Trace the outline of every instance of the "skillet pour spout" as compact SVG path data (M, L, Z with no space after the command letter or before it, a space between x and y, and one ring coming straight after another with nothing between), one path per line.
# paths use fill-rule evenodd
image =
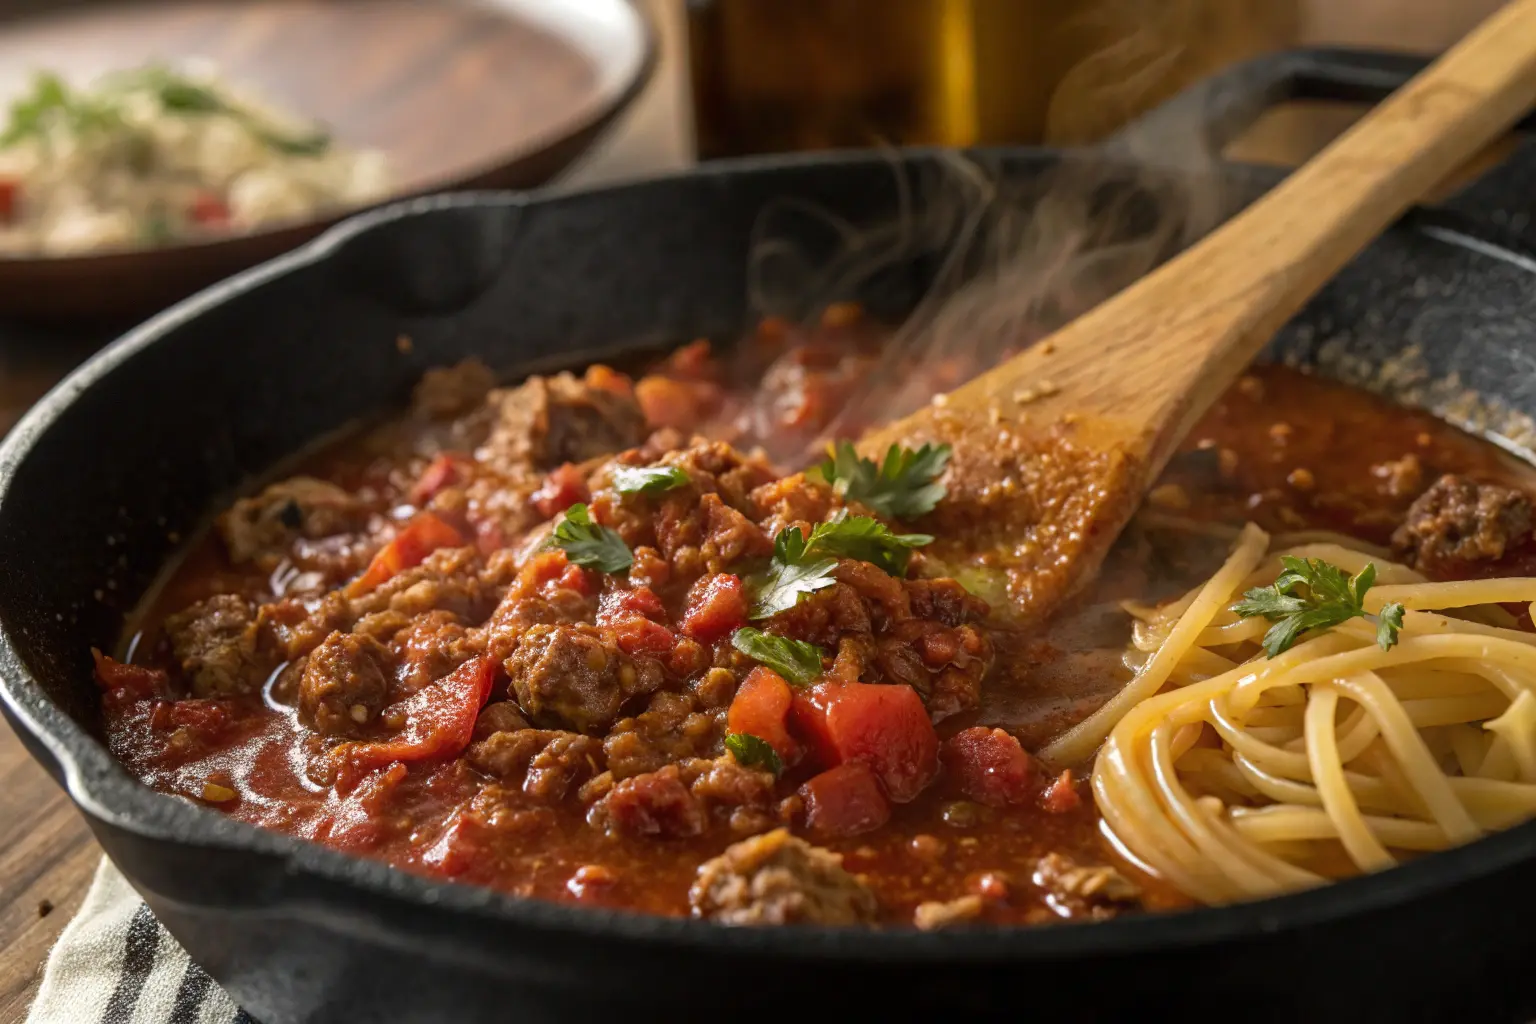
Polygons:
M563 197L471 196L418 202L354 219L305 248L202 294L137 329L85 365L35 408L0 447L0 687L7 718L75 799L104 848L175 937L252 1016L266 1024L341 1021L570 1021L614 1015L675 1020L768 1019L812 1009L902 1020L942 1014L989 1020L1043 1012L1065 1021L1209 1014L1244 1020L1528 1020L1536 1005L1513 930L1536 909L1536 832L1529 825L1383 874L1270 901L1085 925L924 933L900 929L741 928L517 899L485 889L429 880L234 821L132 781L100 741L88 648L110 649L128 614L211 508L306 445L401 402L424 370L478 355L511 380L532 370L637 354L661 342L736 335L760 310L747 309L749 255L762 211L789 195L863 225L888 221L941 164L936 153L909 151L896 158L856 153L712 165L678 177ZM1335 374L1393 353L1401 336L1363 326L1437 321L1457 327L1422 342L1429 373L1462 372L1462 382L1514 410L1536 411L1507 339L1510 323L1536 323L1536 294L1524 268L1454 244L1411 223L1396 228L1352 264L1271 346L1269 356ZM439 251L474 255L432 273L475 275L456 304L395 304L389 291L355 286L368 265L408 267L423 236ZM852 298L893 318L911 308L930 285L936 262L921 255L874 274ZM976 155L1002 175L1027 181L1058 160L1050 151L1018 149ZM1257 192L1268 180L1250 170L1224 168L1231 187Z

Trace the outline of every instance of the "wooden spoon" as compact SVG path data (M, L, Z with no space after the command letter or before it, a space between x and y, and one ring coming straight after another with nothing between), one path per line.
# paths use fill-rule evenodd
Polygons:
M969 586L1013 612L1008 618L1026 625L1049 613L1079 582L1088 580L1188 430L1274 334L1342 266L1413 204L1536 104L1536 0L1514 0L1273 190L1190 249L1043 341L902 420L865 435L858 447L876 459L892 443L946 442L954 446L946 499L923 528L939 537L928 551Z

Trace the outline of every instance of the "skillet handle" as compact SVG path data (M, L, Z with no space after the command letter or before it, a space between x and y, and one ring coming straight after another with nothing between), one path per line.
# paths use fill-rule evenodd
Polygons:
M1243 62L1199 82L1127 125L1103 142L1106 149L1128 148L1132 139L1186 138L1193 124L1200 132L1212 152L1219 152L1270 108L1291 100L1305 99L1376 104L1430 64L1431 57L1379 51L1326 48L1306 48L1266 55ZM1529 127L1530 117L1519 127Z

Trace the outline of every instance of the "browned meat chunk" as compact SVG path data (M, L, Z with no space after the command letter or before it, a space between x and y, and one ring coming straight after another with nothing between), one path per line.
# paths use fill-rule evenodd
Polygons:
M301 720L324 736L342 737L359 735L361 729L376 718L388 699L389 651L370 636L351 633L333 632L310 654L300 683L299 708Z
M780 823L775 796L775 779L772 773L764 770L742 766L729 754L711 760L697 759L682 767L684 778L692 777L689 791L709 809L728 816L729 827L739 834L750 834L767 830Z
M1392 539L1395 548L1420 567L1431 571L1447 563L1497 560L1531 536L1533 508L1527 495L1495 484L1478 483L1448 473L1415 500Z
M699 756L716 750L724 735L717 717L697 712L695 699L687 693L661 692L653 697L647 710L636 716L622 719L615 724L603 743L608 765L618 780L654 771L668 764Z
M685 784L678 766L669 765L662 769L619 782L590 808L587 819L589 824L612 835L687 837L702 834L707 824L705 808Z
M535 723L592 733L604 730L616 720L625 699L657 690L663 680L662 665L654 659L627 655L594 627L583 625L534 625L522 634L514 651L504 663L519 705Z
M563 730L546 730L524 727L497 731L471 745L466 753L469 762L484 772L514 783L521 779L523 792L537 799L552 802L562 800L573 785L578 785L601 769L602 746L593 738Z
M1102 865L1094 866L1081 865L1064 854L1053 852L1038 860L1033 879L1034 883L1045 891L1052 906L1065 916L1101 918L1112 917L1122 910L1134 907L1139 903L1140 889L1114 868Z
M919 904L914 910L913 925L920 930L939 930L969 923L981 918L985 905L980 895L970 894L947 901L930 901Z
M310 477L297 476L271 485L257 496L239 500L219 518L217 525L233 562L276 562L296 538L323 538L359 529L368 523L369 510L350 493L336 485Z
M548 471L566 462L577 463L639 445L646 436L646 421L632 393L590 385L567 372L550 377L532 376L521 387L493 393L491 400L499 407L498 419L486 444L486 460L506 470L521 465Z
M1397 459L1384 461L1370 466L1371 475L1379 481L1379 489L1389 497L1401 499L1419 492L1423 485L1424 472L1422 464L1415 453L1410 452Z
M247 601L235 594L215 595L165 619L164 628L175 658L190 684L193 695L200 698L224 698L251 693L260 687L272 666L259 657L257 646L258 631L256 609Z
M419 617L439 612L464 621L480 621L490 612L496 598L494 583L481 578L475 548L438 548L419 565L398 573L374 589L357 597L349 596L345 589L331 591L312 607L296 601L281 601L267 606L267 622L278 645L291 660L309 652L333 630L349 630L368 619L370 635L392 639L398 631ZM466 634L467 652L476 653L485 640L472 632Z
M988 614L988 604L968 594L954 579L901 580L884 573L870 563L844 559L836 566L837 583L804 597L793 607L770 618L769 631L836 650L831 676L852 681L905 683L917 690L935 721L979 705L981 683L993 661L994 649L988 633L975 623Z
M702 864L689 896L694 915L736 925L804 924L842 926L872 923L879 909L873 891L842 867L839 856L794 837L783 828L735 843L722 854Z
M483 401L495 383L495 374L479 359L471 358L453 366L428 369L412 393L412 411L417 415L432 419L444 419L467 412Z

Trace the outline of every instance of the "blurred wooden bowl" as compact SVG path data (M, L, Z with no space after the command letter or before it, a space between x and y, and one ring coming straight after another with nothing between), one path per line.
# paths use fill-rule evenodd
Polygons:
M231 81L255 88L280 105L324 122L342 142L386 151L397 186L393 199L449 189L534 187L571 165L637 94L653 67L653 41L648 23L628 0L203 0L141 3L32 4L35 14L0 13L0 99L24 90L32 71L47 67L74 82L155 61L211 59ZM218 279L290 249L352 211L196 244L75 256L0 258L0 316L46 322L110 321L146 315Z

